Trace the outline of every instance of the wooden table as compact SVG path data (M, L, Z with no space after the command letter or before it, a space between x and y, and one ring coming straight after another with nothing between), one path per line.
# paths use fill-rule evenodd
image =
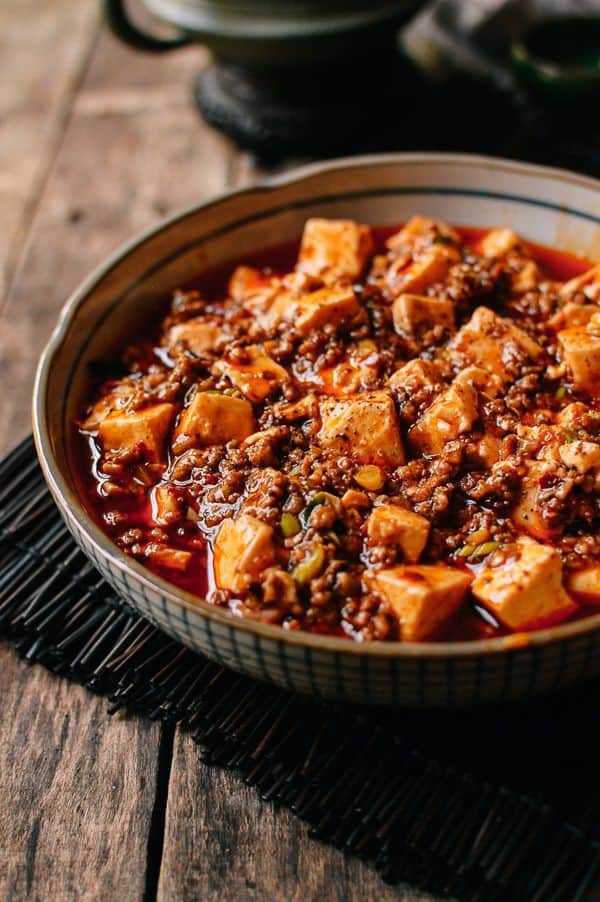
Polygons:
M28 668L7 647L0 644L0 899L146 899L377 900L420 898L412 892L387 888L370 868L306 837L306 827L290 814L263 803L236 776L204 766L194 743L180 732L136 718L108 718L104 701L38 667ZM7 450L29 431L31 388L36 361L63 302L80 280L121 242L171 212L258 177L251 161L200 121L191 99L192 78L207 57L202 48L190 48L170 56L150 57L122 48L102 27L92 0L5 0L0 6L0 287L0 453Z

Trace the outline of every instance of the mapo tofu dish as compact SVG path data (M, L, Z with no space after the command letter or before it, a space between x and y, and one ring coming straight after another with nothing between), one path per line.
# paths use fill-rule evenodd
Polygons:
M402 227L371 228L350 220L308 219L299 245L274 247L175 292L162 316L134 337L104 378L76 426L85 495L95 517L120 548L178 586L237 615L282 627L366 640L445 641L523 633L600 611L600 266L524 242L512 229L464 230L417 214Z

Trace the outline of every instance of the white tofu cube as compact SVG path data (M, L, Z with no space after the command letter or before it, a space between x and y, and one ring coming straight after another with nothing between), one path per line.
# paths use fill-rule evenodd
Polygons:
M151 493L152 520L160 526L166 526L171 525L181 518L184 506L181 499L174 490L173 486L168 483L161 483L155 487Z
M394 404L389 393L385 391L374 391L359 394L352 398L344 399L327 398L320 401L321 428L319 434L319 440L322 446L337 449L340 453L352 455L362 463L379 463L396 467L405 463L405 457Z
M563 285L561 289L561 295L565 297L570 297L577 293L582 292L591 301L596 303L600 302L600 263L593 267L582 274L570 280Z
M523 537L505 549L504 555L495 555L490 566L486 566L477 573L472 586L473 595L503 624L513 630L528 630L554 625L576 611L577 607L562 585L562 565L560 555L555 549Z
M532 260L526 260L517 272L511 273L511 289L514 294L523 294L536 288L543 278L542 274L537 264Z
M291 290L291 285L284 284L291 279L266 274L257 269L243 265L236 268L229 281L229 295L249 312L255 315L262 326L267 329L276 326L285 316L288 311L290 303L298 292Z
M459 245L461 241L460 236L454 229L442 221L419 215L416 215L409 220L402 229L389 237L386 242L387 249L394 253L412 252L420 245L432 242L437 238Z
M259 581L264 570L275 562L275 551L272 528L253 516L242 514L236 520L226 519L222 523L214 543L214 566L215 580L218 587L236 593L244 592L253 583Z
M278 295L261 321L267 329L272 328L281 322L292 322L300 335L306 336L328 324L339 326L349 322L363 312L360 304L351 286L346 287L326 287L299 297L289 292L283 292Z
M460 257L453 248L435 244L423 251L407 265L402 258L391 265L386 275L386 282L392 296L396 296L401 293L421 294L430 286L446 279L450 266Z
M528 473L523 480L518 500L511 512L511 520L519 530L527 533L537 539L551 541L555 534L543 517L539 502L542 481L548 475L554 473L556 468L554 463L545 461L528 461L527 466Z
M557 423L568 430L575 430L580 427L582 419L587 416L589 408L583 403L578 401L567 404L557 415Z
M509 228L491 229L480 242L479 248L482 255L489 258L495 258L504 256L521 245L521 240L515 232Z
M181 453L189 448L223 444L233 440L242 441L253 432L255 426L252 406L247 400L235 398L216 392L196 392L188 407L184 409L176 428L173 446L175 453Z
M186 322L178 324L170 328L166 337L169 347L180 343L198 357L210 352L216 351L226 341L228 336L221 327L213 322L208 322L202 319L191 319Z
M600 394L600 330L594 329L591 323L587 326L576 326L559 332L558 336L563 358L568 368L576 388L594 395Z
M407 563L416 563L426 545L429 533L430 525L427 519L410 511L393 504L382 504L374 509L367 520L367 534L373 544L391 544L399 546Z
M486 431L479 440L477 440L475 448L473 452L473 460L478 465L486 468L490 468L499 460L502 446L502 439Z
M255 268L240 264L234 271L229 280L228 287L229 296L237 302L245 305L250 302L250 306L266 304L272 299L277 289L279 280Z
M321 328L327 324L340 325L351 320L360 314L362 309L354 291L350 287L345 289L333 288L324 288L299 298L292 304L293 310L293 322L299 334L305 336L311 332Z
M296 303L297 297L292 291L281 289L272 295L268 303L255 306L254 303L246 302L245 306L255 313L260 324L268 331L273 329L281 322L293 320L297 310Z
M289 377L287 371L266 354L260 347L254 345L243 348L248 360L244 363L232 362L223 359L216 362L213 368L215 372L225 375L249 400L257 402L261 401L278 390Z
M175 415L175 405L167 403L162 403L133 412L112 414L101 422L98 430L104 451L128 451L140 447L145 451L151 462L164 462L166 447L166 439Z
M454 329L454 306L452 302L447 300L412 294L403 293L396 298L393 304L392 311L395 330L400 334L412 335L420 328L431 328L435 326L441 326L447 329Z
M333 220L312 218L307 220L304 229L298 258L297 269L313 277L322 279L325 283L330 284L341 279L352 281L360 278L374 249L370 228L350 220Z
M478 405L478 391L462 373L453 382L429 407L409 432L409 442L423 454L439 454L449 441L455 440L462 434L469 431L479 416Z
M87 431L93 432L97 430L101 422L111 415L126 407L134 396L135 389L130 380L124 380L124 381L116 383L110 392L102 396L93 406L90 412L86 418L81 424L81 428Z
M569 328L579 326L587 326L600 309L595 304L577 304L573 302L567 302L552 319L552 324L557 325L562 328Z
M504 381L515 375L520 367L527 363L537 359L543 354L542 349L530 336L508 319L501 318L488 308L480 307L475 310L470 319L458 332L448 346L452 352L494 374Z
M373 572L367 579L367 583L386 599L400 623L402 641L421 641L434 637L435 633L458 611L465 601L472 578L470 574L455 568L442 565L413 565L411 566L398 566Z
M428 361L415 358L402 366L390 377L387 384L394 390L405 390L412 395L425 389L432 389L440 380L439 374L434 364Z
M577 571L571 572L568 578L567 583L569 590L576 594L577 598L582 602L589 605L600 605L600 565L596 564Z
M144 554L147 559L153 563L169 569L182 572L186 570L192 561L192 553L188 551L171 547L160 543L150 542L144 548Z
M562 461L565 465L574 469L581 473L585 473L595 469L600 468L600 445L593 442L585 441L576 440L559 446L559 454Z

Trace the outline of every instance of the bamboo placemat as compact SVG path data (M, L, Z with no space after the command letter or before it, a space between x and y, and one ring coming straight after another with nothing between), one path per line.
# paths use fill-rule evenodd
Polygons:
M25 658L107 697L111 714L122 707L152 719L181 724L201 747L208 763L235 770L267 800L285 806L307 822L312 836L373 862L384 881L404 881L441 895L474 900L592 900L600 890L598 683L530 702L457 711L372 709L335 705L297 696L228 671L180 646L124 605L74 544L47 490L29 437L0 463L0 634Z

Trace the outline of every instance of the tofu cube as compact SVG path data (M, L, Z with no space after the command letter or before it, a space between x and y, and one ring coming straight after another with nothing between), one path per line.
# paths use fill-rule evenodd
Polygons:
M457 245L461 242L460 235L452 228L442 221L419 215L416 215L410 219L400 231L393 234L386 242L387 249L394 253L413 252L417 246L429 243L440 237L444 240Z
M333 325L342 325L360 314L362 309L351 286L344 288L324 288L299 297L290 292L280 292L261 321L266 329L272 329L281 322L292 322L300 335L305 336L329 323Z
M289 378L286 370L271 358L258 346L249 346L244 349L248 359L246 363L231 362L227 360L220 360L214 365L213 370L218 373L226 375L232 383L251 401L259 402L275 392Z
M587 326L595 315L599 312L599 308L593 304L579 304L572 302L567 302L558 312L552 320L552 324L567 328L578 326Z
M375 252L370 228L350 220L331 220L311 217L305 224L298 258L297 269L313 277L322 279L327 285L342 279L353 281L361 277L370 256Z
M209 391L196 393L188 407L183 410L175 432L173 448L176 453L181 453L189 448L223 444L233 440L242 441L254 431L255 426L252 406L248 401Z
M523 480L518 500L511 512L511 520L518 529L537 539L551 541L555 536L555 530L551 529L543 517L539 502L542 480L547 476L555 472L555 463L540 461L529 461L527 465L528 472Z
M454 306L452 302L447 300L412 294L403 293L396 298L393 304L392 311L395 330L400 334L412 335L420 328L430 328L438 325L452 330L454 326Z
M568 430L578 430L586 420L590 411L587 405L579 401L567 404L557 415L557 423Z
M521 240L511 228L492 229L484 236L479 245L479 249L482 255L488 258L495 258L504 256L521 245Z
M410 443L423 454L439 454L449 441L457 439L459 435L469 431L479 416L478 403L478 391L462 373L429 407L409 432Z
M479 366L472 365L466 367L458 373L454 380L454 384L465 385L470 385L489 398L495 398L502 394L504 388L504 384L502 380L494 374Z
M215 539L213 560L215 580L218 587L236 593L244 592L253 583L259 581L264 570L275 562L275 551L272 528L251 515L241 514L236 520L230 519L224 520Z
M422 641L433 637L440 627L456 614L464 602L470 586L472 578L470 574L455 568L442 565L415 565L411 566L398 566L373 572L366 582L383 596L398 619L401 629L402 641Z
M568 578L567 583L568 588L584 603L590 605L600 605L600 565L596 564L571 573Z
M219 348L227 337L219 325L199 319L194 319L178 324L170 328L166 337L168 346L182 344L196 356L202 356Z
M558 336L563 358L568 368L576 388L594 395L600 394L600 332L590 326L576 326L559 332Z
M502 440L498 437L488 432L484 432L482 436L476 443L475 447L471 453L471 462L483 468L489 469L499 460L502 446Z
M245 303L246 307L256 314L258 320L265 330L269 331L274 329L280 322L293 320L297 309L296 304L297 297L292 291L281 289L271 296L268 302L257 305L249 301Z
M360 463L376 463L396 467L406 462L394 404L391 396L385 391L374 391L359 394L352 398L344 399L327 398L320 401L321 428L319 434L319 441L323 447L337 449L340 453L353 455Z
M488 308L482 306L476 309L467 323L463 325L449 345L452 352L484 369L505 381L516 375L520 367L529 362L537 359L543 354L542 349L530 336L508 319L501 318Z
M347 288L324 288L297 299L290 305L289 314L284 318L293 320L296 329L300 335L305 336L327 324L338 325L345 323L359 315L363 311L352 287Z
M192 561L192 553L182 549L173 548L160 543L148 543L144 549L144 554L147 559L153 563L166 568L182 572L186 570Z
M256 316L261 324L266 327L277 324L281 317L277 310L285 309L287 303L291 297L291 292L285 289L280 278L266 274L259 270L242 264L235 269L229 281L228 289L230 297L239 303L248 311Z
M473 595L503 624L513 630L524 630L540 628L558 623L573 613L578 608L564 588L562 582L562 564L558 550L524 537L507 547L503 556L494 555L491 565L486 566L477 573L472 586Z
M182 515L184 507L182 500L175 492L173 486L167 483L163 483L156 486L151 493L152 518L155 523L162 526L166 526L171 525L180 519Z
M518 271L511 273L511 289L514 294L523 294L536 288L543 279L542 274L537 264L532 260L526 260L520 267Z
M277 287L277 280L258 269L244 265L239 265L234 271L229 279L228 288L229 296L235 301L242 304L251 299L258 296L273 294Z
M428 538L430 525L427 519L410 511L393 504L382 504L374 509L367 520L367 534L373 544L391 544L400 546L406 563L416 563L425 547Z
M108 394L104 394L93 406L90 412L86 418L81 424L81 429L92 432L97 430L101 422L114 413L126 407L135 394L135 390L130 381L124 381L116 384Z
M565 465L574 469L581 473L585 473L595 469L600 468L600 445L593 442L576 440L559 446L559 452L560 458Z
M400 293L422 294L428 287L445 279L451 265L455 260L451 253L454 249L439 245L432 245L421 253L407 265L401 257L397 262L401 265L392 264L386 275L386 282L392 295L396 296ZM454 251L457 260L459 255Z
M427 389L433 389L439 381L439 375L435 366L431 362L415 358L402 366L390 377L387 383L392 390L405 390L412 395Z
M589 300L597 303L600 302L600 263L593 267L582 274L568 281L562 286L561 293L562 297L569 297L577 293L582 292Z
M98 430L104 451L128 451L140 447L144 449L151 462L163 462L165 458L167 435L175 415L175 405L167 403L162 403L133 412L113 414L102 421Z

